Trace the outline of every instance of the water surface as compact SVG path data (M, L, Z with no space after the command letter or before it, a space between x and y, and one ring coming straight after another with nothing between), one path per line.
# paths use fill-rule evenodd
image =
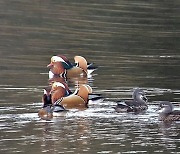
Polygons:
M36 1L18 0L0 0L0 7L0 86L0 153L35 153L119 153L180 153L180 127L179 122L165 124L158 121L158 114L156 110L159 101L167 100L172 102L178 110L179 109L180 99L179 78L180 74L179 33L179 0L167 1L146 1L138 0L132 1L114 0L109 2L104 0L96 1L91 0L85 1L65 1L47 0L46 2L41 0ZM87 82L93 89L94 93L101 93L105 99L97 102L89 102L89 108L83 111L73 110L57 118L54 118L50 121L41 120L37 115L38 111L42 106L41 99L43 92L43 88L47 86L48 78L46 65L50 62L51 55L62 54L68 57L72 62L75 55L82 55L90 62L92 62L99 67ZM147 112L136 114L116 113L113 108L116 104L116 101L127 98L131 98L133 89L137 87L143 88L149 100ZM77 80L72 80L68 82L70 87L74 91Z

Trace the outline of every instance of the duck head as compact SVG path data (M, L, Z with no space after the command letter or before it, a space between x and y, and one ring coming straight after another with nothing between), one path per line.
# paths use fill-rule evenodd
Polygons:
M135 90L132 96L135 101L138 102L143 103L147 103L148 100L146 96L145 97L145 92L142 90L138 88L136 89Z
M51 59L51 63L49 64L56 62L61 62L64 68L65 69L69 69L73 67L73 66L69 61L64 55L58 55L56 56L52 56Z
M56 81L52 83L52 87L51 91L61 90L59 89L63 90L61 89L65 90L65 96L66 96L72 93L68 86L66 82L60 82Z
M51 91L52 95L52 103L56 102L57 100L65 96L66 96L66 88L64 84L59 82L54 82L52 85Z
M58 76L63 76L63 78L66 72L61 62L52 62L54 63L50 63L50 64L46 66L51 70L49 71L53 73L53 75Z
M47 106L39 110L38 115L41 119L48 120L52 119L53 116L51 106Z
M160 102L158 110L159 110L159 113L167 114L172 112L174 108L172 104L173 103L171 103L167 101L163 102Z

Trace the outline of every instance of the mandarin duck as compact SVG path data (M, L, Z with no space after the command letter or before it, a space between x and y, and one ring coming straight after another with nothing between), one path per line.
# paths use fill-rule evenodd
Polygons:
M95 69L97 69L98 68L92 65L94 64L90 63L91 64L87 63L87 62L85 58L81 56L76 56L74 57L75 63L71 63L66 57L62 55L57 55L59 56L52 56L51 61L49 65L46 66L49 68L50 68L49 74L49 78L52 78L53 74L54 76L53 67L57 67L55 68L56 70L58 66L59 67L62 67L57 71L62 71L60 75L64 75L64 77L66 73L66 77L70 78L72 77L83 76L87 76L91 74ZM57 62L59 62L63 65L56 64L56 66L54 66L54 62L55 63Z
M52 94L52 104L55 105L60 105L64 107L65 109L76 108L88 108L89 94L92 93L92 88L88 85L79 85L79 86L75 91L74 93L71 93L67 95L67 91L64 85L59 82L54 82L52 86L51 92Z

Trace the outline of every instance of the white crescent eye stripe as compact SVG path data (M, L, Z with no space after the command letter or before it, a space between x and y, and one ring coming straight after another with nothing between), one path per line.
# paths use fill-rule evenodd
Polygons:
M61 62L65 62L62 58L57 56L53 56L52 59L56 62L60 61Z
M62 83L58 82L56 82L52 85L54 86L61 87L65 89L65 87Z
M64 61L64 59L58 56L53 56L51 61L54 62L63 62L67 64L68 65L66 61Z

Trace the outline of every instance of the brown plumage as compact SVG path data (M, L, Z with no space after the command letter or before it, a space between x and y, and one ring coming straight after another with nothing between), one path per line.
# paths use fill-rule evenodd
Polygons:
M66 96L66 89L64 88L66 88L63 83L58 82L54 82L52 86L51 93L52 97L51 101L52 99L52 104L53 104L59 99L65 96Z
M162 121L166 122L171 121L180 121L180 110L174 110L174 107L172 103L168 102L161 102L159 105L159 110L160 108L159 115L159 120Z
M81 68L87 75L87 62L85 58L81 56L75 56L74 58L75 62L77 65L77 67Z
M88 103L89 99L88 98L90 93L92 93L92 88L88 85L80 85L76 90L75 92L67 96L62 96L62 92L58 91L55 91L56 96L54 96L53 97L54 93L53 95L52 93L52 98L55 97L52 101L54 104L58 104L63 106L63 107L67 109L76 108L86 108L88 107Z
M53 113L51 111L51 107L50 106L46 106L48 107L41 108L38 113L38 116L42 119L47 120L51 120L49 119L53 118Z
M60 55L56 56L53 56L51 59L51 63L47 66L49 67L51 72L55 75L61 75L61 76L63 75L68 78L80 76L87 76L87 62L85 58L81 56L75 56L74 58L75 62L74 64L70 63L68 59L64 56ZM61 65L59 64L60 62L61 64Z
M50 70L55 76L59 76L63 77L64 73L66 72L64 68L62 63L60 62L52 62L46 66L50 69Z

